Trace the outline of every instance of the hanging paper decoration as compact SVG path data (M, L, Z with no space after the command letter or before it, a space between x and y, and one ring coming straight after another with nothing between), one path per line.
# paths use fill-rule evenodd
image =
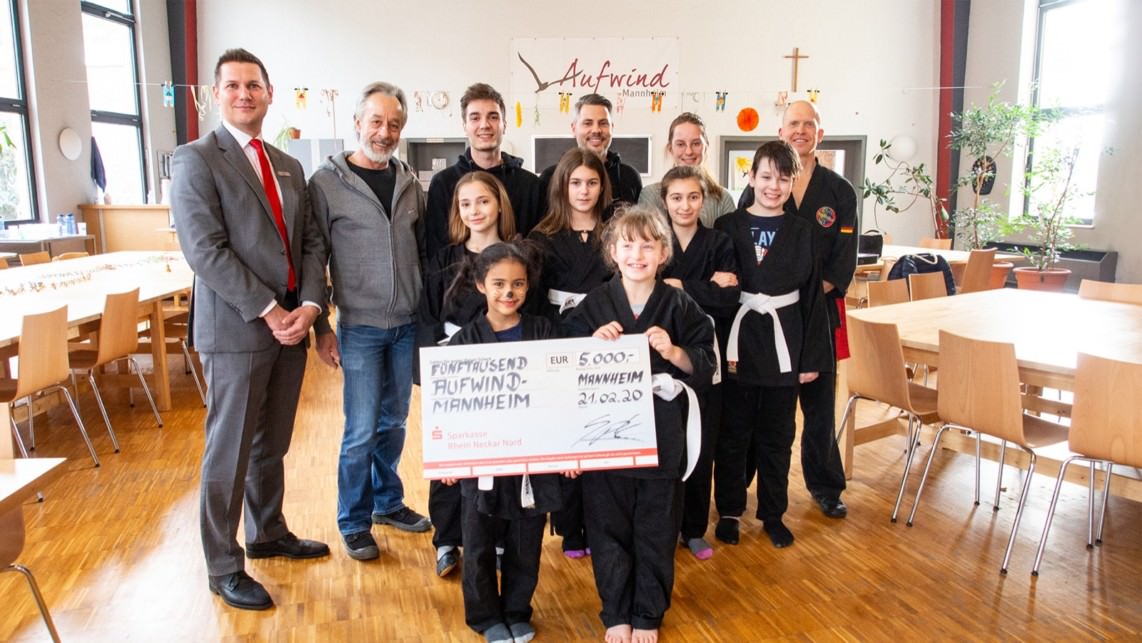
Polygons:
M651 112L661 112L662 109L664 92L651 92Z
M819 97L820 91L819 89L809 89L808 92L810 102L815 103L817 102Z
M746 133L752 131L759 125L759 116L757 111L752 108L748 107L742 109L737 116L737 122L739 129Z
M295 107L300 110L306 110L308 101L308 88L299 87L294 89Z
M187 86L190 93L197 113L200 121L205 120L205 117L210 108L210 98L212 94L211 86L203 85L201 86Z
M716 98L715 111L724 112L726 107L726 101L728 92L724 91L716 92Z
M326 103L326 114L331 118L332 130L332 138L337 139L336 130L335 105L335 100L339 93L337 89L322 89L321 94Z
M539 127L540 123L540 111L538 105L538 98L534 105L534 125Z
M414 95L415 109L418 112L423 112L424 108L424 97L423 93L419 91L415 91L413 95Z
M174 84L170 81L164 81L162 85L163 107L174 107L175 105Z
M515 107L516 125L517 129L522 127L523 117L522 106L520 101L516 101Z
M559 92L559 111L562 113L568 113L570 110L570 103L571 93L567 92Z
M788 102L788 91L779 91L775 103L774 102L775 107L782 108L786 106Z
M626 97L624 93L619 93L616 99L615 108L616 114L622 114L625 108L625 99Z

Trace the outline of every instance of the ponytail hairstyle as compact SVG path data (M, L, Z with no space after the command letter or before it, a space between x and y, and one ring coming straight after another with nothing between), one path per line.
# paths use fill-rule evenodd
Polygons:
M656 207L643 205L633 205L616 212L603 231L602 243L604 251L603 256L608 266L617 271L618 267L613 259L611 250L621 241L647 240L661 242L665 250L665 258L659 270L671 262L673 250L673 236L670 225Z
M534 229L549 237L561 231L570 230L572 213L568 193L571 174L579 167L586 167L599 175L601 186L600 194L594 208L595 218L600 225L603 221L603 215L611 201L611 190L610 181L603 160L592 151L574 146L562 156L553 173L548 189L548 212Z
M477 255L465 259L460 269L445 294L446 301L467 291L476 289L476 284L483 282L491 268L500 262L507 261L515 262L525 267L527 275L529 292L539 286L540 273L543 263L541 247L535 242L525 239L517 239L512 241L495 243L488 246Z
M683 124L691 124L698 127L706 150L709 150L710 144L705 125L700 116L691 112L685 112L674 118L669 127L666 147L666 151L669 156L672 146L674 133L677 126ZM706 186L704 191L707 198L714 201L722 200L725 191L709 173L705 167L704 162L698 166L705 178Z
M491 174L483 171L474 171L466 174L461 177L454 188L448 226L450 242L455 245L462 244L470 238L471 232L462 220L459 210L459 196L460 188L469 183L479 183L484 185L496 199L498 212L497 219L497 231L501 240L510 239L516 235L515 218L507 191L501 182Z

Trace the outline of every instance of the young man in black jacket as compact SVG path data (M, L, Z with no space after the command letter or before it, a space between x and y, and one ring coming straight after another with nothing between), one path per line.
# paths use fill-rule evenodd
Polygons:
M469 146L453 165L437 173L431 181L428 193L426 212L426 252L430 259L442 248L450 244L448 236L448 220L455 186L462 176L473 171L482 170L490 173L505 185L516 219L516 229L524 236L543 215L537 176L523 167L523 159L500 151L505 129L505 104L502 95L487 83L477 83L468 87L460 100L463 123Z

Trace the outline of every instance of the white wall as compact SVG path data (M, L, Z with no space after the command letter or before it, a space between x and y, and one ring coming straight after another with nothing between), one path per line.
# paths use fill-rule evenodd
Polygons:
M1135 0L1101 0L1100 9L1118 12L1113 23L1120 31L1103 35L1121 44L1121 57L1096 63L1110 66L1115 79L1107 105L1108 126L1105 140L1084 143L1112 149L1101 156L1095 202L1094 226L1075 228L1074 242L1093 250L1114 250L1118 252L1117 281L1142 283L1142 235L1139 231L1137 209L1142 201L1142 183L1138 170L1142 162L1142 83L1136 65L1127 62L1142 60L1142 44L1135 35L1142 26L1142 3ZM1005 83L999 95L1003 100L1028 100L1033 51L1035 0L990 0L973 3L970 22L968 64L966 78L965 104L984 104L994 83ZM999 178L993 194L1002 196L1010 188L1004 178L1012 176L1010 159L1001 159L999 163ZM960 168L969 168L972 160L963 157ZM1011 241L1025 240L1024 236L1012 236Z
M352 114L356 94L367 82L387 79L407 91L446 90L455 104L467 84L486 81L504 93L511 113L517 99L526 107L523 127L516 130L512 112L506 150L523 157L529 166L532 135L568 133L570 117L553 106L542 111L540 126L532 125L532 95L509 95L511 38L552 37L677 37L679 44L679 91L707 93L704 104L683 106L704 116L713 144L709 168L717 175L718 137L743 135L736 126L736 114L743 106L757 107L762 121L754 135L775 135L781 118L772 105L778 90L790 88L791 64L784 57L796 46L811 58L800 62L799 88L820 87L825 135L867 135L870 152L881 138L909 135L917 141L916 160L933 165L938 105L938 2L911 0L868 0L858 3L831 0L804 0L793 5L779 0L664 0L660 2L506 2L335 0L319 3L308 0L246 1L198 0L200 79L212 79L214 61L225 48L243 46L264 60L276 91L264 134L271 139L287 118L307 138L331 138L334 129L319 97L319 88L337 88L336 132L353 149ZM616 133L651 135L656 149L664 147L668 123L682 108L675 97L675 108L656 113L628 108L616 118ZM404 137L463 137L459 114L429 109L411 115ZM927 215L879 215L879 226L905 242L932 233ZM310 88L308 110L294 109L293 87ZM730 91L726 111L714 112L714 91ZM654 181L666 169L661 157L654 157ZM214 112L202 127L213 127L218 117ZM871 227L871 206L866 207L865 227ZM885 171L868 167L874 178Z

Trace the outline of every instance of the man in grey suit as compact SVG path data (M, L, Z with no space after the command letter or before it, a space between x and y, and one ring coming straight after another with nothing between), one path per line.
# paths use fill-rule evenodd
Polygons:
M264 610L274 604L267 591L244 571L243 551L235 537L245 501L245 557L311 558L329 554L326 544L297 538L288 528L281 511L284 493L283 459L289 447L306 359L306 342L311 325L322 310L325 295L320 236L312 220L302 167L296 160L260 140L261 128L273 94L263 62L243 49L231 49L217 60L213 92L224 122L216 130L176 150L173 163L172 210L181 247L196 276L191 315L192 341L201 354L209 389L201 479L201 531L211 590L233 607Z

